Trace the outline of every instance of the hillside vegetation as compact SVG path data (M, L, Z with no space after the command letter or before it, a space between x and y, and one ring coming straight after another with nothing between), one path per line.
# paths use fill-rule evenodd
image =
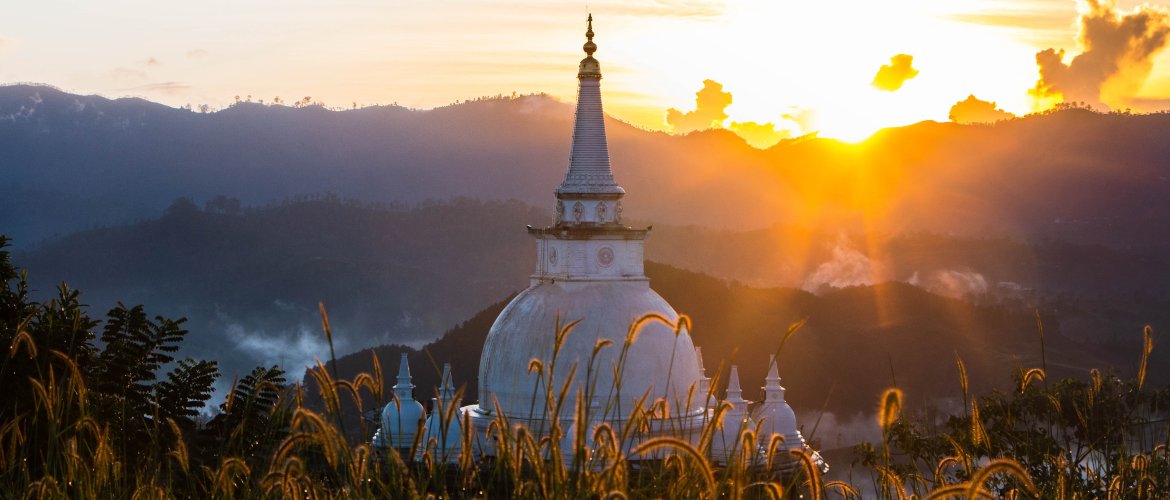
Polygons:
M1167 390L1151 382L1148 364L1154 343L1149 327L1143 331L1135 375L1124 379L1093 369L1086 376L1050 382L1046 365L1015 371L1015 386L1008 393L972 394L963 361L955 359L962 410L946 414L942 423L905 411L904 391L895 383L877 398L879 436L857 447L848 480L827 480L807 449L779 454L777 439L742 430L735 441L750 452L721 466L706 459L715 426L707 423L697 443L671 437L644 439L636 429L656 424L655 411L635 406L625 427L606 434L609 424L600 424L589 445L583 432L566 445L559 439L538 439L500 419L494 423L498 440L496 459L474 460L465 452L448 462L434 439L412 443L405 453L370 446L371 428L363 422L347 428L342 407L378 408L388 400L379 365L348 380L322 365L311 371L313 386L288 385L280 369L259 367L231 384L230 394L210 420L200 418L198 408L209 400L220 370L214 360L177 359L173 354L187 335L182 319L149 316L141 306L118 306L99 319L77 300L78 294L65 287L48 303L31 303L23 275L11 263L0 236L0 346L0 376L16 388L0 395L0 490L35 498L195 497L214 498L424 497L483 498L698 496L881 498L975 496L1062 498L1104 497L1159 498L1170 488L1165 423ZM559 407L564 395L542 397L552 415L573 409ZM316 393L324 409L305 407L306 389ZM325 339L331 338L328 316L320 310ZM773 474L780 462L794 464L789 473ZM461 442L470 447L470 426L464 424ZM713 410L713 423L729 408L722 404ZM564 432L558 419L551 419L551 434Z
M137 99L112 100L67 94L48 87L14 85L0 88L0 172L0 226L22 246L77 230L152 217L182 195L202 203L221 194L252 206L323 191L372 203L411 203L464 196L495 200L514 199L543 208L566 169L572 120L572 107L543 96L477 100L425 111L389 106L333 111L315 105L299 108L243 103L209 114L175 109ZM626 214L658 224L693 224L726 229L754 229L784 223L830 231L917 231L1036 240L1051 236L1074 242L1143 247L1170 244L1167 232L1148 230L1170 217L1170 115L1101 114L1075 109L983 126L927 122L880 132L857 146L814 137L785 141L767 150L756 150L728 130L716 130L677 136L641 130L610 118L606 124L616 178L628 191Z
M548 214L520 203L465 200L409 206L372 206L328 196L257 208L241 208L226 198L200 208L181 198L159 219L72 234L16 255L29 272L34 296L47 301L60 281L86 292L81 300L104 311L121 302L145 304L149 310L187 318L194 335L184 344L190 355L217 358L228 373L240 373L257 364L279 365L296 372L323 352L323 341L317 333L317 304L323 301L332 313L340 354L384 344L421 346L491 304L527 286L535 249L523 226L547 224ZM1170 312L1170 284L1160 277L1170 272L1170 254L1056 242L1029 243L1006 239L972 239L930 234L887 235L802 232L798 243L790 226L743 232L657 225L647 241L646 258L677 268L703 272L714 278L672 278L670 274L652 274L652 285L681 312L694 315L699 335L709 332L729 341L721 354L770 336L818 310L841 324L808 325L847 337L867 328L910 328L894 321L921 326L922 333L946 328L937 310L1006 307L1025 325L1008 328L988 324L970 331L977 342L993 342L992 334L1007 330L1031 339L1029 318L1038 307L1061 334L1114 354L1144 324L1164 325ZM905 303L884 316L876 313L888 289L892 305L904 297L952 298L957 305L915 309L917 302ZM776 309L766 316L770 302L757 303L751 315L739 315L740 309L777 286L818 292L821 298L789 290L792 300L773 299ZM1028 343L999 347L1008 354L1035 353ZM727 297L714 302L706 297L717 291ZM851 313L834 315L832 306ZM854 292L832 290L860 286Z

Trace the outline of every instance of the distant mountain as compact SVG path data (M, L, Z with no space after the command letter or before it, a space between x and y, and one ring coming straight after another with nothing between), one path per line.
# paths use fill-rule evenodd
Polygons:
M317 303L326 305L341 353L383 343L423 344L492 302L524 286L535 253L519 221L545 219L545 215L517 202L482 202L466 200L407 208L374 208L327 198L232 213L214 213L178 202L161 219L124 226L76 233L15 257L43 298L61 280L82 291L84 301L103 311L116 303L145 304L150 313L189 318L188 355L219 360L229 372L264 363L299 367L326 352Z
M972 392L984 392L993 388L1011 390L1013 369L1041 367L1041 345L1034 310L1022 304L1003 303L976 305L931 294L912 286L897 283L841 289L819 296L792 289L745 287L653 262L646 267L653 287L678 310L692 316L692 338L702 347L709 377L722 365L724 378L730 364L737 364L747 398L758 400L769 355L776 351L787 328L795 321L808 319L781 350L780 370L788 401L800 412L814 416L822 408L842 419L873 413L880 391L895 384L905 390L908 408L918 412L930 405L960 412L962 398L955 358L960 357L966 365ZM409 353L417 399L424 402L433 396L443 362L452 362L454 381L465 388L465 401L475 401L479 355L491 324L508 301L504 300L484 309L420 350L389 344L340 357L337 367L343 379L361 372L373 373L372 355L379 358L385 387L393 386L401 352ZM1043 314L1045 354L1049 378L1086 377L1090 368L1133 374L1140 356L1141 326L1114 341L1101 343L1080 342L1064 336L1059 314ZM1170 353L1154 351L1150 378L1161 380L1170 373ZM806 433L815 422L805 420Z
M522 202L543 207L566 168L573 108L543 96L478 100L425 111L388 106L339 111L243 103L210 114L175 109L137 99L112 100L64 93L45 86L0 86L0 228L22 248L53 235L152 217L179 197L188 195L201 204L221 194L251 206L310 194L331 193L368 202L401 203L469 197ZM969 236L1007 236L1032 242L1046 238L1120 246L1170 246L1170 233L1158 229L1170 213L1170 115L1097 114L1082 110L1069 110L988 125L962 125L928 122L884 131L858 146L814 138L785 141L767 150L755 150L731 132L719 130L680 136L644 131L610 118L606 123L617 179L629 192L626 215L658 224L695 225L733 229L762 228L781 223L825 231L933 232Z
M217 198L202 209L186 199L173 203L159 219L80 232L13 254L43 300L61 280L82 291L84 301L102 312L119 302L145 305L151 314L189 318L188 355L219 359L228 371L249 369L257 363L280 363L294 370L326 352L316 304L326 304L341 354L383 344L423 345L482 309L527 286L534 259L534 245L523 226L547 223L550 211L515 202L459 200L410 206L373 206L326 196L245 209L237 199ZM782 329L792 318L777 316L768 328L741 328L737 300L780 285L804 288L832 298L840 288L875 285L904 293L904 289L884 282L914 283L921 289L974 304L1010 307L1028 312L1038 308L1060 321L1062 335L1081 341L1125 344L1124 340L1148 322L1159 328L1170 323L1170 253L1055 242L1027 243L1004 239L972 239L926 234L845 234L802 231L783 226L744 232L658 225L647 241L646 258L717 277L661 272L653 282L680 312L696 314L696 324L744 341ZM724 302L706 299L705 291L729 288L739 294ZM873 328L885 327L882 319L860 315ZM906 312L907 321L927 321L928 313L919 316ZM850 315L852 305L843 303L840 315ZM675 275L703 284L692 288Z

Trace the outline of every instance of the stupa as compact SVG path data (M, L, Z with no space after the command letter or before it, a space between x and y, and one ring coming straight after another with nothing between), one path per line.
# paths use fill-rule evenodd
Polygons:
M510 432L522 427L539 442L544 438L559 439L564 460L576 451L575 440L584 439L585 448L593 449L594 430L604 422L619 436L628 426L633 437L620 452L628 453L643 440L669 435L697 445L704 425L712 424L718 405L699 349L692 343L688 323L650 286L644 271L643 245L651 230L624 226L622 201L626 193L614 178L607 142L600 87L602 77L590 15L577 76L579 83L574 126L567 171L556 189L553 224L542 228L527 227L536 244L536 261L529 285L503 309L490 329L479 361L478 402L459 408L448 364L444 368L440 387L427 417L414 399L405 354L401 362L395 401L383 411L382 428L373 441L377 449L398 448L417 436L420 447L407 457L453 463L471 453L473 460L497 454L502 425ZM760 464L772 435L783 437L783 451L808 449L797 428L795 415L786 402L774 358L765 385L765 401L755 407L743 398L737 368L732 366L724 401L727 407L709 444L710 459L718 465L737 459ZM754 449L742 449L741 431L758 429L762 433ZM650 408L648 425L629 427L633 410ZM782 453L780 469L791 469L793 463ZM561 401L554 414L550 405L549 395ZM663 455L628 458L656 460Z
M624 190L615 180L608 149L600 87L602 77L590 15L578 75L579 85L570 157L564 179L555 190L554 220L552 226L527 229L536 242L536 264L528 286L507 305L491 327L479 362L479 403L464 408L479 431L502 412L509 422L527 425L531 429L548 429L550 419L557 418L568 428L574 416L572 403L559 415L547 415L544 399L547 389L569 387L568 401L573 402L579 390L585 395L591 425L604 421L620 429L638 400L644 397L647 405L661 398L667 405L671 427L687 429L701 424L706 409L697 390L703 378L686 324L678 325L679 314L651 288L644 272L643 243L651 231L622 224ZM632 324L642 318L653 318L642 323L632 344L626 342ZM557 347L558 328L576 323ZM552 385L541 375L540 370L552 371Z

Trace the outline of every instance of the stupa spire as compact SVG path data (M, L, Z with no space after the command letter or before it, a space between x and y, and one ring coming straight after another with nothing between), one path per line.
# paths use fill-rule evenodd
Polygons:
M765 379L766 384L764 388L766 397L765 398L766 401L784 402L784 393L785 389L781 386L781 379L778 373L778 369L777 362L774 355L770 355L769 362L769 372Z
M604 123L604 116L600 88L601 71L599 62L592 56L598 47L593 40L592 19L591 14L587 20L586 42L582 47L587 56L580 62L578 75L579 85L569 168L562 183L556 190L558 201L558 222L575 223L587 222L602 223L620 222L614 220L614 204L625 192L615 181L612 172ZM608 215L579 214L574 212L575 202L592 200L609 199Z
M695 346L696 361L699 369L700 378L698 382L698 396L706 400L710 391L710 386L711 378L707 376L703 359L701 347Z
M733 410L745 410L747 401L742 398L742 390L738 370L736 365L732 365L731 368L725 401L733 404Z
M455 391L451 378L451 367L450 363L444 363L442 373L441 385L439 391L440 401L449 402L454 399Z
M396 396L402 401L413 399L413 390L415 386L412 383L412 379L409 366L407 353L401 353L399 371L397 377L397 382L393 389Z

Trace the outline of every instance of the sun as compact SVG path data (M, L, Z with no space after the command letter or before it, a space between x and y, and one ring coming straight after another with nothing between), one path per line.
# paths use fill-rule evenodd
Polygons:
M719 16L700 19L663 19L627 26L616 20L611 45L622 49L615 62L621 66L624 91L645 96L641 104L657 103L660 108L694 109L695 92L707 78L719 82L733 97L725 127L734 122L770 123L794 137L808 133L852 143L861 142L883 128L904 126L926 120L947 121L951 106L973 94L1018 115L1031 111L1026 91L1036 82L1035 48L1021 41L1008 29L964 21L961 13L974 8L969 2L950 3L921 0L893 0L886 2L770 2L759 0L729 0ZM913 67L920 72L896 91L885 91L871 86L878 69L899 53L913 56ZM661 129L665 127L660 116L654 116L642 126ZM792 120L797 115L813 117L809 120Z

